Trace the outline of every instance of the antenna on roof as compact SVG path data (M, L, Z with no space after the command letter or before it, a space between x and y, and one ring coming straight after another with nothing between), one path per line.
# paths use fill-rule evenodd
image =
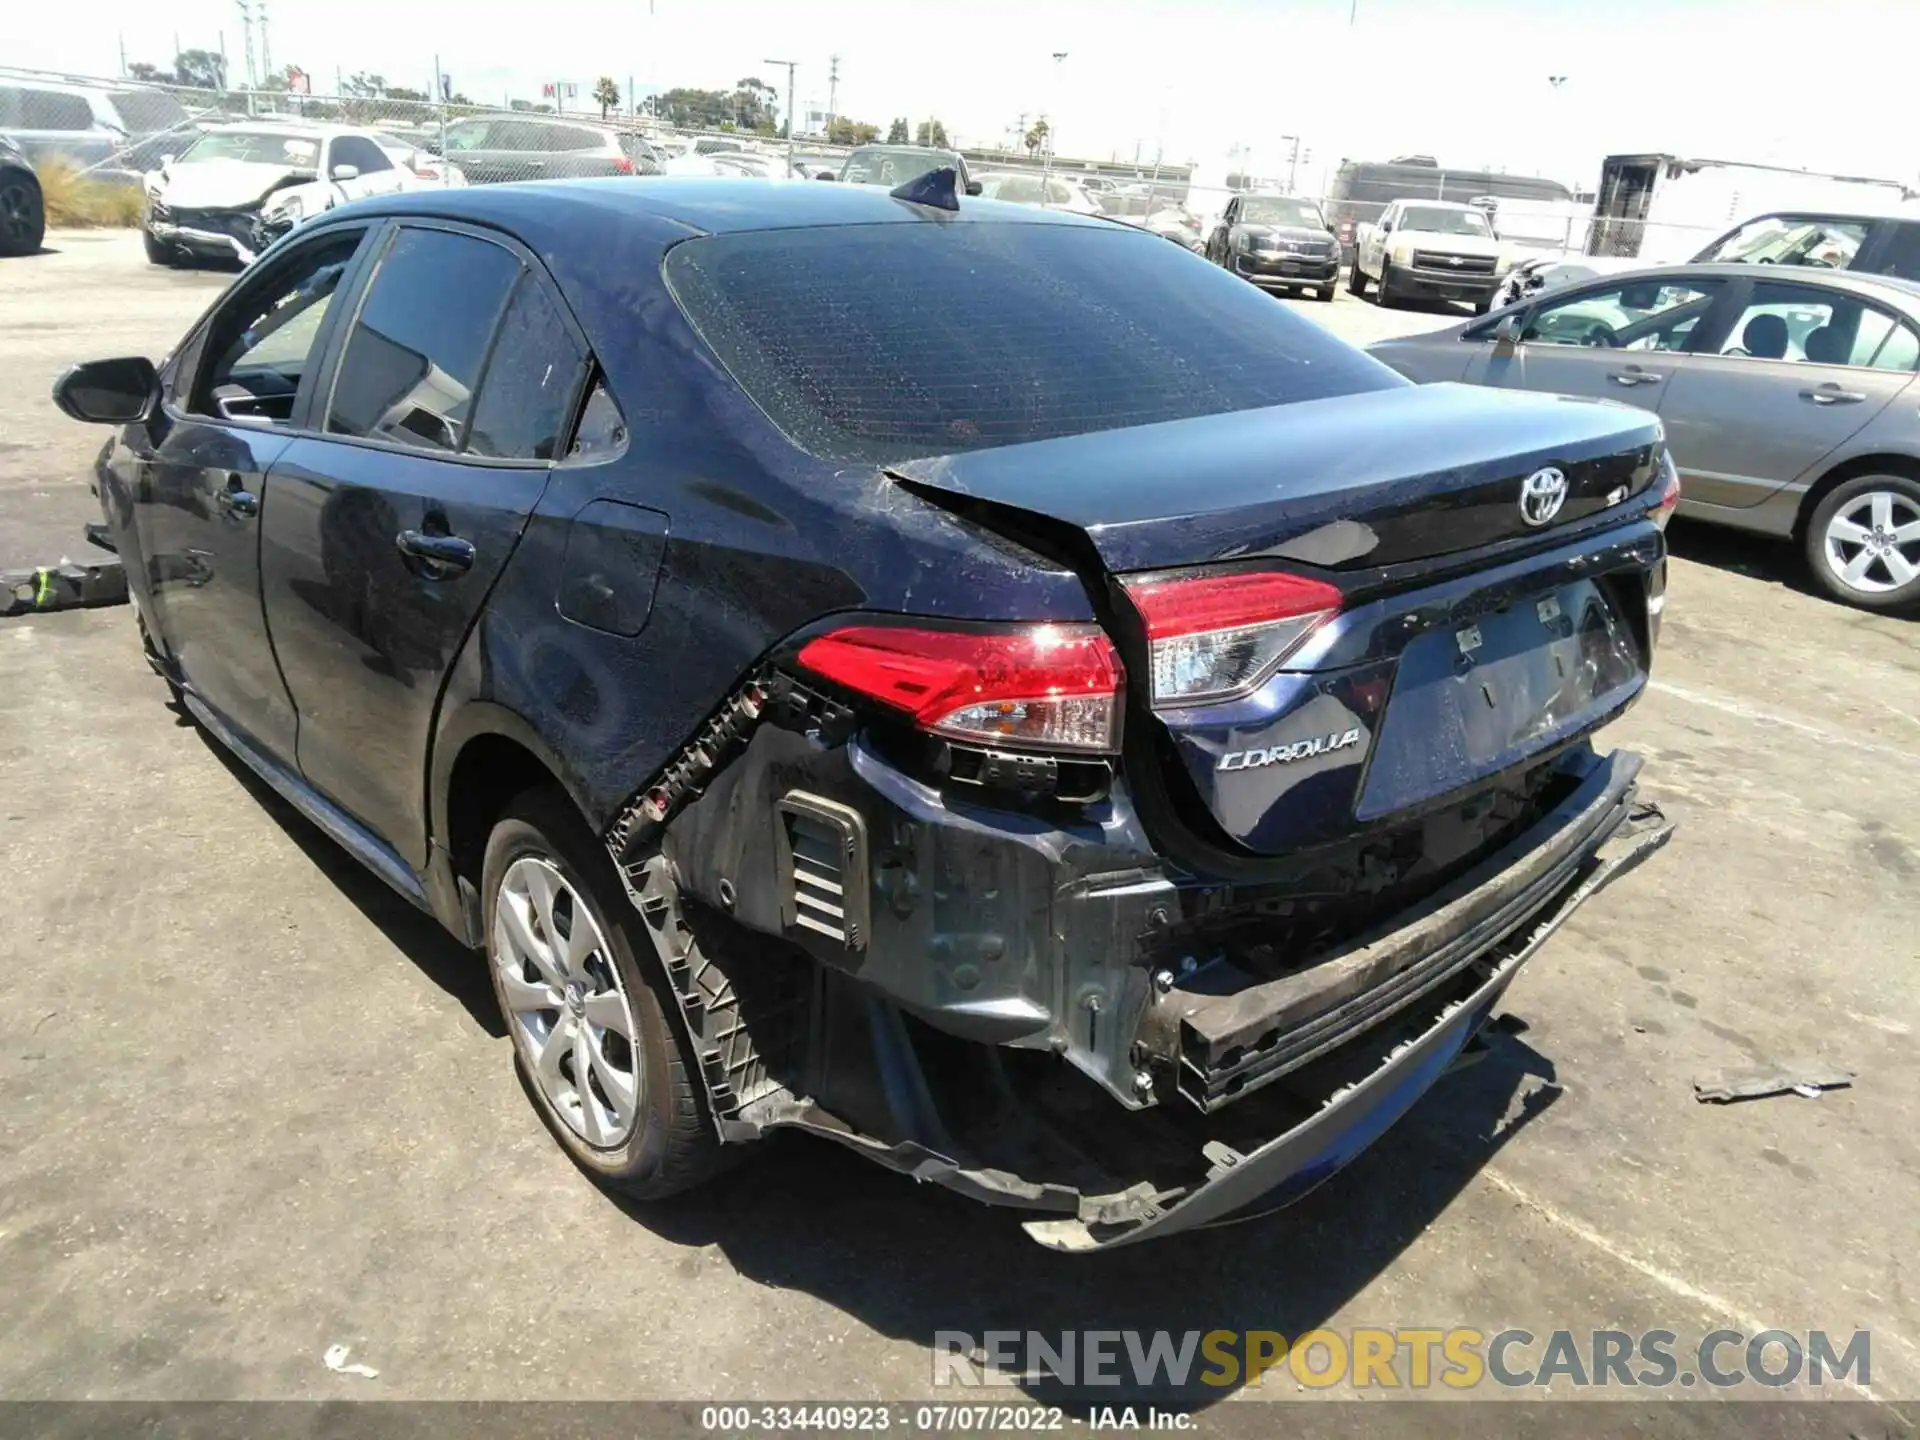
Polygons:
M951 166L942 166L917 177L889 191L891 197L906 202L954 212L959 211L957 170Z

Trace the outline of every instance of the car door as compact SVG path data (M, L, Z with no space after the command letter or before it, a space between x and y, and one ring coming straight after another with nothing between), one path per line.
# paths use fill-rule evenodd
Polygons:
M1232 230L1238 219L1240 200L1236 198L1229 201L1208 242L1208 257L1223 266L1228 263Z
M183 346L169 369L160 415L138 439L132 524L146 571L157 641L176 664L188 689L241 736L287 765L294 759L294 709L276 665L261 614L259 553L262 518L270 509L268 472L296 439L300 404L318 383L318 362L334 321L334 301L351 283L368 237L367 227L336 228L290 244L267 265L243 277Z
M1519 343L1506 346L1498 341L1499 320L1484 322L1469 333L1483 339L1463 378L1469 383L1621 401L1663 414L1668 383L1688 361L1688 348L1713 315L1715 303L1727 287L1722 280L1676 275L1603 283L1555 293L1521 313Z
M1810 470L1862 428L1914 381L1915 333L1899 317L1850 291L1792 279L1744 281L1729 318L1674 381L1661 412L1688 502L1741 509L1757 505Z
M1363 251L1362 268L1369 274L1376 274L1380 272L1385 252L1387 236L1390 234L1398 214L1398 204L1392 204L1386 209L1368 232L1368 237Z
M274 497L263 537L264 605L269 631L299 719L298 762L308 782L419 869L426 865L425 762L432 719L445 675L547 483L559 434L573 408L585 369L586 347L544 274L525 252L500 236L436 222L406 222L385 233L350 325L343 320L331 347L325 393L314 395L313 427L278 456L269 481Z

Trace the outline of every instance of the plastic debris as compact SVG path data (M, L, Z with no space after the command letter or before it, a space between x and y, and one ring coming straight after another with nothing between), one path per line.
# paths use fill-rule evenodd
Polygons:
M351 1348L343 1344L334 1344L327 1349L323 1358L327 1368L337 1373L355 1375L370 1379L377 1378L379 1374L378 1370L361 1363L347 1363Z
M1855 1074L1811 1059L1801 1059L1773 1065L1728 1069L1697 1078L1693 1083L1697 1100L1704 1103L1723 1103L1789 1093L1815 1099L1826 1089L1850 1087Z

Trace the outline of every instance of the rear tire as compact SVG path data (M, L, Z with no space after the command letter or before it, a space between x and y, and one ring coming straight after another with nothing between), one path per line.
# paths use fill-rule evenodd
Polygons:
M44 198L38 186L27 175L10 170L0 175L0 255L20 256L38 253L42 246L45 230Z
M1857 476L1836 487L1820 501L1807 520L1802 543L1813 578L1829 596L1845 604L1876 612L1901 612L1920 606L1920 480L1901 474L1883 473ZM1901 531L1912 531L1913 539L1898 540Z
M678 1010L610 858L563 793L546 787L524 793L509 804L487 841L481 881L488 969L523 1082L552 1134L573 1161L602 1184L640 1198L658 1198L694 1187L719 1169L722 1149L700 1095L698 1066L672 1013Z
M1332 283L1317 288L1314 293L1317 300L1323 303L1334 301L1336 288Z
M1391 296L1390 290L1392 266L1390 261L1383 259L1382 271L1377 283L1375 302L1380 308L1393 308L1396 303Z

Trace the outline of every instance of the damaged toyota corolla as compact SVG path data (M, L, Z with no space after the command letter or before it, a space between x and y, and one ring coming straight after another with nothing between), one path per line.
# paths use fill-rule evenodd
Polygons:
M592 180L389 197L328 213L273 247L158 367L135 359L76 366L55 388L69 415L122 426L96 477L154 664L196 721L399 892L483 954L530 1094L566 1153L600 1181L644 1197L685 1189L775 1129L823 1135L897 1171L1017 1211L1040 1243L1080 1252L1167 1234L1301 1195L1368 1145L1462 1057L1520 966L1585 899L1665 842L1669 826L1636 790L1640 759L1593 741L1645 688L1665 595L1664 525L1679 492L1656 417L1617 405L1410 383L1191 253L1102 220L966 199L940 171L897 190L738 180Z

